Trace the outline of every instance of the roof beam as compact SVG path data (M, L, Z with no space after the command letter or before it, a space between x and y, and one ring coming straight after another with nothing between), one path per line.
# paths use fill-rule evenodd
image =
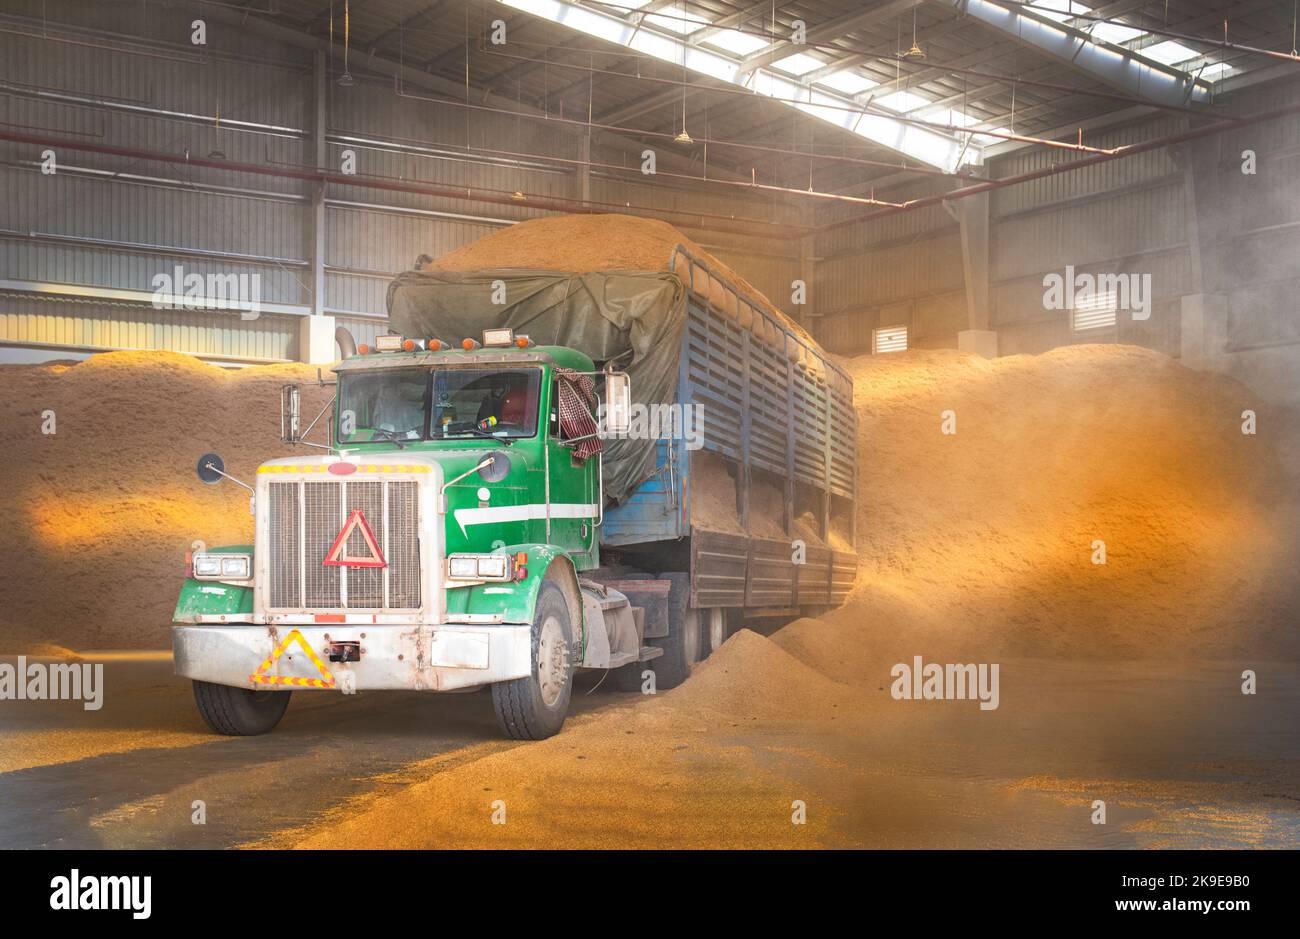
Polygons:
M1209 102L1209 90L1186 73L1146 58L1121 46L1096 42L1086 33L1034 13L1022 5L1013 9L990 0L941 0L947 5L1000 34L1138 99L1176 106Z
M322 51L334 60L342 60L344 53L342 47L294 28L273 22L260 15L258 10L250 7L234 8L225 3L203 2L201 8L205 17L233 25L287 45L307 50ZM381 55L366 58L365 69L446 97L448 105L459 106L464 101L465 87L463 83L401 64ZM545 118L543 112L488 89L481 89L480 103L506 111L514 110L525 116ZM669 151L659 155L660 167L667 165L677 171L688 173L693 169L692 162ZM597 130L607 141L626 147L632 152L639 152L645 144L640 141L618 133ZM552 126L559 132L579 139L588 132L583 126L556 121ZM153 0L155 5L189 8L193 0Z
M395 25L366 44L367 52L372 55L381 50L385 43L395 35L400 34L424 18L435 15L449 0L436 0L411 16Z
M765 50L753 54L742 61L742 71L747 73L770 64L800 50L802 45L827 43L843 37L845 33L900 14L920 5L926 0L887 0L864 10L859 10L807 27L805 44L795 44L789 38L778 41Z
M626 19L603 14L565 0L499 0L506 5L614 45L625 47L729 86L749 89L757 99L774 100L909 158L951 173L968 150L968 143L952 135L896 120L888 114L867 112L845 95L813 89L793 78L757 66L744 76L738 59L688 45L682 37L628 23ZM602 113L596 120L603 125L619 125L636 116L684 98L689 89L684 85L654 93L639 101ZM867 12L875 16L902 3L914 5L921 0L892 0ZM836 19L836 31L843 30L846 17ZM856 22L866 17L860 10L850 17ZM831 20L820 27L829 31Z

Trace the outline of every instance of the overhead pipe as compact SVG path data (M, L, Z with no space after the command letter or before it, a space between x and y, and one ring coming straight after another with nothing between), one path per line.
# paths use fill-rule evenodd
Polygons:
M622 212L633 211L682 220L682 224L728 233L773 239L790 239L808 233L808 228L752 220L749 226L740 227L714 224L696 224L694 220L723 218L706 213L683 212L617 203L586 202L530 196L520 199L514 196L483 188L467 187L448 188L431 184L419 184L364 175L349 175L313 168L240 163L228 160L140 150L104 144L19 133L0 128L0 139L40 147L52 147L119 157L137 161L150 161L320 183L366 188L466 201L580 214L596 214L607 209ZM757 225L767 226L772 232L756 230ZM693 177L685 177L697 181L714 182Z
M579 128L645 137L675 140L680 133L652 131L628 126L605 124L584 119L565 118L562 113L558 117L547 113L529 114L504 108L412 94L402 90L394 77L395 94L406 99L548 123L556 123ZM862 158L844 157L832 154L818 154L728 140L692 138L693 142L770 153L778 155L845 163L932 176L977 178L970 174L956 173L905 162L874 161ZM709 86L695 86L702 90L741 94L752 100L785 102L794 100L773 98L742 89L722 89ZM843 110L853 113L865 113L858 109L844 107ZM882 112L878 115L893 118L897 115ZM815 104L799 100L798 104Z
M1198 128L1059 164L954 190L944 194L911 200L873 212L816 227L815 233L819 234L905 212L933 206L1051 176L1097 165L1115 159L1123 158L1214 135L1254 124L1300 115L1299 104L1228 121L1221 121Z
M1261 55L1288 61L1300 63L1300 55L1271 50L1226 40L1226 24L1224 39L1220 40L1173 31L1165 27L1151 27L1088 13L1071 12L1067 14L1074 19L1122 26L1157 36L1187 40L1221 49ZM1034 12L1041 13L1043 8L1015 0L998 0L1005 7L1028 7ZM1144 11L1138 10L1139 15Z

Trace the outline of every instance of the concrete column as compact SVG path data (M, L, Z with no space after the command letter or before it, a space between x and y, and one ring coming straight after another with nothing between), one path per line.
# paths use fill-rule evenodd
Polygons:
M311 307L313 316L324 313L326 288L325 267L325 184L308 183L308 194L310 200L306 210L308 253L311 263ZM311 99L312 135L307 143L309 161L318 168L324 168L327 157L326 135L328 115L325 52L317 51L313 54L312 93Z
M336 347L335 332L336 323L333 316L313 314L300 317L299 348L299 360L304 363L314 365L332 364L340 358Z
M966 299L968 329L958 332L958 348L992 358L997 356L997 333L990 328L989 271L989 193L982 193L948 204L948 209L959 225Z
M585 203L591 201L591 135L589 130L580 140L579 156L582 161L578 168L575 183L575 197Z
M1193 294L1180 297L1181 312L1181 362L1189 367L1201 369L1221 369L1227 350L1227 298L1221 294Z

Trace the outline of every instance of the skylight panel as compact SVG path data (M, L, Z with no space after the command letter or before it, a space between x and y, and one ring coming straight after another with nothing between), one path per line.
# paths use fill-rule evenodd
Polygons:
M873 103L900 113L906 113L931 103L928 99L909 91L898 91L880 98L875 99Z
M739 56L747 56L771 44L767 39L747 33L735 30L722 30L701 40L703 44L710 45Z
M1089 29L1090 34L1096 39L1116 44L1124 44L1144 34L1140 29L1113 23L1102 22L1093 24Z
M706 18L677 7L672 7L660 12L647 14L644 19L647 24L669 31L684 35L694 32L710 23Z
M925 120L935 123L965 128L977 123L979 119L963 113L955 109L948 108L935 111L925 112L918 116Z
M1199 52L1173 40L1167 40L1157 44L1138 50L1140 55L1157 62L1168 65L1173 65L1201 56Z
M773 98L911 158L948 171L956 170L959 159L974 164L983 159L979 149L942 132L903 123L885 114L863 114L851 97L875 87L876 82L854 69L835 69L816 81L817 89L795 77L827 69L829 64L804 52L786 56L773 67L756 67L742 80L741 63L736 57L709 49L739 50L745 36L752 53L771 44L759 36L749 36L737 30L713 30L693 45L685 37L709 26L706 18L671 6L645 15L617 13L646 5L632 0L609 4L605 10L561 0L500 0L503 4L647 55ZM928 98L909 92L895 92L881 100L887 106L908 111L931 103ZM642 28L651 23L657 28Z
M797 53L773 62L773 67L786 73L801 76L824 66L826 63L804 53Z
M848 70L841 70L817 79L818 83L847 95L857 95L879 84L859 72Z
M1211 81L1216 81L1229 75L1234 73L1235 69L1226 63L1222 62L1217 62L1207 65L1202 69L1191 69L1190 71L1202 80Z

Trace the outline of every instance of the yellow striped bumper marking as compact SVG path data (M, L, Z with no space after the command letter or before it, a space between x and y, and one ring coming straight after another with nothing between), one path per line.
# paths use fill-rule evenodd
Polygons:
M302 687L333 688L336 686L336 679L310 646L298 629L293 629L248 679L254 684L269 685L286 685ZM322 678L303 678L283 676L271 676L266 674L291 643L295 640L320 673Z

